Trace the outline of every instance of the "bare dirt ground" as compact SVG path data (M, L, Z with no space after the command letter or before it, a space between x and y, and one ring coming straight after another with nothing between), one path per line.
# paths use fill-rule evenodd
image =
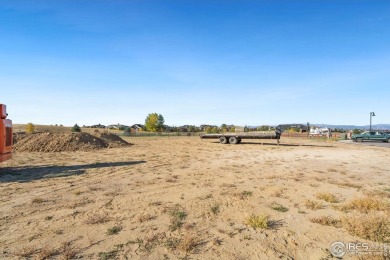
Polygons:
M116 148L87 152L17 153L12 160L2 164L0 170L0 259L30 258L35 259L53 258L58 259L278 259L332 259L329 249L334 241L369 241L386 242L389 237L388 231L390 187L389 149L293 139L283 139L281 146L276 146L274 141L267 141L263 145L258 141L243 142L239 145L222 145L214 141L188 137L161 138L126 138L135 145L124 148Z

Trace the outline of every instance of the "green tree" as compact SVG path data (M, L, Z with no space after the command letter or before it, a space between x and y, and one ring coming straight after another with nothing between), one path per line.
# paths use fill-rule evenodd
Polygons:
M150 113L145 120L145 124L146 130L151 132L162 131L164 128L164 117L160 114L154 113Z
M130 132L131 134L130 129L129 127L125 127L124 130L123 135L126 136L130 136Z
M353 134L359 134L363 131L359 129L358 129L354 129L353 132Z
M30 134L35 132L35 125L31 123L28 123L26 126L25 131Z
M81 130L80 126L77 125L79 124L75 124L71 129L71 132L81 132Z
M206 133L208 134L212 133L212 129L209 125L205 130Z
M158 116L157 126L157 130L159 131L163 131L164 129L164 125L165 121L163 116L160 114Z

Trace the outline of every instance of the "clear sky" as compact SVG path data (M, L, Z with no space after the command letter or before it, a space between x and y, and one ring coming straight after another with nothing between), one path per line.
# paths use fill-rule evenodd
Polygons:
M15 123L56 124L126 124L143 123L148 113L161 113L168 125L197 124L219 124L254 125L288 123L369 124L369 112L375 111L374 123L390 123L390 1L295 0L244 1L183 0L171 1L132 0L127 1L111 0L34 1L0 0L0 103L7 103L8 113Z

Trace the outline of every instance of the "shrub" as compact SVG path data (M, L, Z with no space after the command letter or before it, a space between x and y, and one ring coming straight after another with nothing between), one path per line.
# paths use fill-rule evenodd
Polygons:
M29 123L26 125L25 132L30 134L35 132L35 125L31 123Z
M71 129L71 132L81 132L81 130L80 126L77 125L79 124L75 124Z
M268 216L264 215L256 216L258 215L252 215L247 219L246 224L255 229L257 228L266 229L269 227L269 220Z

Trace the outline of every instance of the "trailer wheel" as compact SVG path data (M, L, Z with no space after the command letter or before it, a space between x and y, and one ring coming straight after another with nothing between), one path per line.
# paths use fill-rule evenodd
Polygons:
M229 138L229 143L232 144L238 144L238 140L240 140L236 137L233 136Z
M228 143L228 139L224 136L221 136L220 138L219 136L219 140L221 144L227 144Z

